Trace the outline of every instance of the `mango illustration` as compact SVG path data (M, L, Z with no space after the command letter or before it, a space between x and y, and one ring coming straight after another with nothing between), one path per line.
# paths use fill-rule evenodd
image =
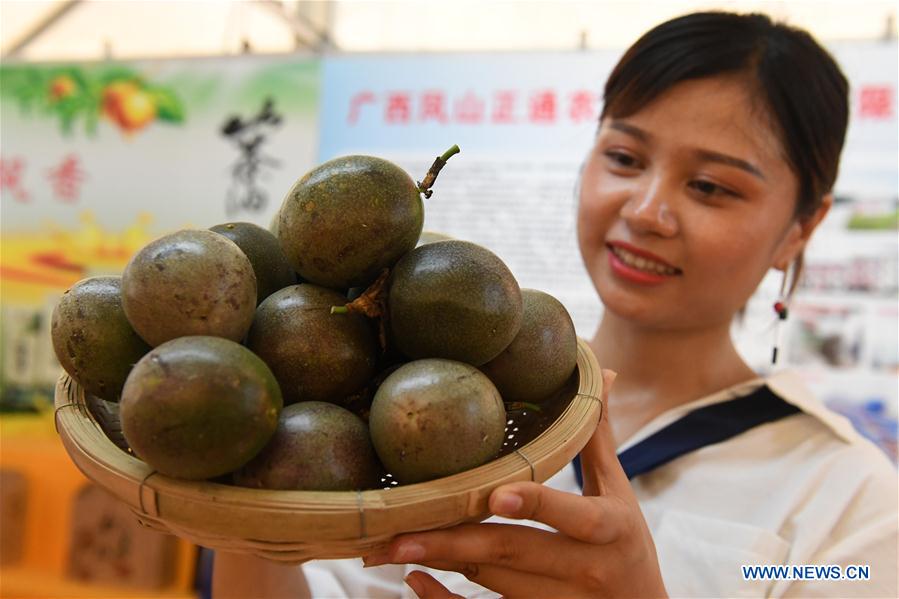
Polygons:
M117 81L108 85L103 91L103 113L125 131L130 132L136 131L146 126L156 117L157 107L151 95L142 89L133 81Z

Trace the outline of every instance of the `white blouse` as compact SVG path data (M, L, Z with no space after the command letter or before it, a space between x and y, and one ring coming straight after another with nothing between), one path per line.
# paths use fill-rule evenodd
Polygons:
M671 597L899 597L897 546L899 539L899 475L881 450L856 432L849 421L827 408L808 392L796 375L785 370L769 378L745 383L665 412L646 425L617 449L619 453L697 408L747 394L765 382L773 392L799 408L802 412L751 429L723 442L701 448L635 478L631 482L653 536L666 589ZM363 569L360 559L315 561L302 565L314 597L416 598L401 578L417 566L389 565ZM452 591L467 597L498 597L455 573L430 571ZM763 579L744 577L743 566L791 565L791 569ZM867 567L867 580L813 580L816 570L805 566L826 567L826 575L864 573L849 566ZM572 468L567 466L546 484L580 494ZM495 516L488 521L512 522Z

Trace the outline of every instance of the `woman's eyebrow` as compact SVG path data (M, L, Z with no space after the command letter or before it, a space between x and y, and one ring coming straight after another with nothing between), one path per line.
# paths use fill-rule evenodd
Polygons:
M738 168L747 172L764 181L767 180L760 169L753 164L745 160L717 152L701 149L696 149L695 153L700 159L711 162L715 162Z
M759 168L750 162L733 156L709 150L701 149L697 149L693 151L700 159L711 162L715 162L726 165L738 168L751 174L764 181L765 177ZM618 120L613 120L609 122L609 127L626 134L634 137L642 142L647 143L651 141L653 136L649 132L628 123Z
M613 120L609 123L609 127L630 135L644 142L648 142L652 137L650 133L637 127L621 121Z

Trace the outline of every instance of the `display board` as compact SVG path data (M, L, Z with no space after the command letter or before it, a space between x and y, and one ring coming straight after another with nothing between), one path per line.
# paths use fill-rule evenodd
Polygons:
M580 336L591 338L603 310L577 254L575 228L575 195L579 169L594 136L602 86L620 52L389 55L345 56L326 60L323 71L320 160L351 153L370 153L393 159L420 179L435 155L457 142L463 150L443 171L426 206L426 228L486 245L506 261L523 287L537 287L555 295L569 308ZM777 366L797 367L818 394L852 418L894 458L897 393L897 177L897 47L896 42L842 43L830 47L851 83L851 119L836 191L837 203L807 253L807 271L786 330L785 358ZM760 372L769 371L776 316L772 308L780 288L780 279L772 272L733 329L742 354Z
M314 163L317 141L319 65L316 59L294 56L53 65L6 65L1 68L2 152L0 159L0 205L2 209L0 360L0 411L32 411L46 405L59 371L49 340L49 318L59 294L79 279L99 273L119 274L134 251L154 237L184 227L206 228L230 220L248 221L267 226L291 184Z

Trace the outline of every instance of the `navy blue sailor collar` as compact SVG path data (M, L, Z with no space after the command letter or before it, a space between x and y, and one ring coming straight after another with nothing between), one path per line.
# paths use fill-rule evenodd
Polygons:
M725 441L758 426L773 422L800 412L806 412L821 421L845 441L851 441L856 434L849 421L826 408L812 396L793 373L784 372L767 379L754 379L667 412L650 423L619 448L619 459L629 479L651 471L681 456L704 447ZM579 455L573 462L578 483L582 486Z

